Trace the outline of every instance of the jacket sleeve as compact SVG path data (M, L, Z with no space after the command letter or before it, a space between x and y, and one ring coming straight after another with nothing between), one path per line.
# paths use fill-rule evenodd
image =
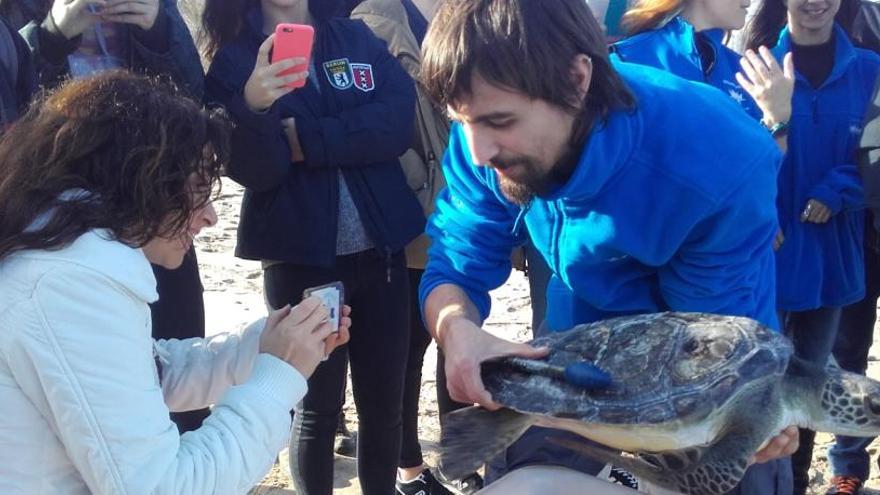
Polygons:
M204 74L199 54L192 37L179 11L175 0L160 0L160 9L155 23L152 29L145 31L135 26L130 27L132 40L133 60L136 67L152 74L163 74L168 76L194 99L201 101L204 91Z
M880 231L880 78L878 78L871 101L868 107L864 128L861 138L858 153L858 163L863 183L866 206L874 213L875 227Z
M854 209L862 207L864 203L864 192L862 182L855 163L844 163L832 167L819 182L811 187L807 197L820 201L830 209L832 214L836 215L844 209Z
M240 333L226 333L204 338L158 340L155 344L155 351L161 371L161 384L166 405L172 411L187 411L206 407L219 400L229 387L243 383L250 375L258 353L260 336L265 326L266 319L260 319L247 327Z
M674 311L704 312L753 318L772 328L779 328L775 312L775 267L772 242L778 229L778 223L775 205L777 187L776 180L776 166L767 166L775 160L777 165L780 158L779 152L771 147L737 185L733 187L726 198L720 198L712 212L696 224L682 245L669 262L660 267L658 273L661 292L669 308Z
M181 436L170 419L158 381L146 304L103 275L84 268L60 268L43 277L33 295L30 322L11 346L16 358L9 361L13 375L25 375L19 381L31 401L39 407L92 494L175 494L246 493L267 471L289 434L290 410L305 394L306 382L291 366L267 354L258 355L249 380L225 393L201 428ZM70 287L89 289L72 291Z
M509 276L511 268L510 258L512 249L525 241L523 234L514 232L514 225L519 209L502 199L492 178L493 170L472 165L460 127L456 125L452 128L449 147L442 163L448 186L438 196L434 215L430 218L426 231L432 241L428 254L428 262L421 281L419 295L422 306L429 293L440 284L453 284L459 286L479 310L482 319L488 318L491 307L489 291L502 285Z
M292 167L290 146L283 132L280 113L275 105L265 112L259 113L250 110L244 100L243 90L252 70L234 63L233 58L221 49L216 55L208 71L206 79L206 100L208 105L219 105L225 108L235 124L230 137L231 156L226 173L234 180L242 185L255 191L268 191L278 186L289 174ZM253 150L260 150L257 154Z
M352 108L348 108L336 114L315 119L297 119L297 130L307 166L314 167L361 166L394 159L404 153L413 144L415 97L414 83L397 61L388 51L384 43L374 35L360 22L358 37L370 46L368 52L374 54L371 65L375 86L368 103Z

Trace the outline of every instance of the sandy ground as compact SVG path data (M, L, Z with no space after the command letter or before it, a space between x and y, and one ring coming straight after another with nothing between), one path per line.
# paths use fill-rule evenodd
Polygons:
M235 234L240 205L241 189L230 181L224 181L221 197L215 204L220 220L218 225L203 232L197 239L205 295L208 331L213 332L235 330L266 313L262 295L262 275L259 263L239 259L234 256ZM523 341L529 338L531 313L527 282L520 272L514 272L506 284L493 293L493 310L484 328L508 339ZM434 374L436 363L436 353L432 344L425 357L421 397L421 411L419 425L421 443L430 464L435 464L439 431ZM811 472L813 479L810 494L823 494L825 484L830 477L825 452L832 439L829 435L819 434ZM351 495L359 493L354 460L337 456L335 463L336 473L334 495ZM295 494L286 473L276 465L259 486L253 490L252 494ZM880 379L880 346L874 346L868 374ZM874 464L874 476L868 481L869 494L880 494L880 477ZM350 428L356 429L356 413L349 393L346 415ZM877 457L877 442L870 449L873 460ZM282 452L282 459L286 460L286 452Z

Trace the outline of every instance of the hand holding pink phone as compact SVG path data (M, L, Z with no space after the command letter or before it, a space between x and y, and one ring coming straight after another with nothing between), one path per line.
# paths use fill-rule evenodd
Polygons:
M300 72L308 71L314 36L314 29L310 26L297 24L283 23L276 25L274 45L271 58L273 64L285 59L296 58L304 59L303 63L296 65L277 74L279 76ZM287 84L292 88L299 88L305 85L305 78Z

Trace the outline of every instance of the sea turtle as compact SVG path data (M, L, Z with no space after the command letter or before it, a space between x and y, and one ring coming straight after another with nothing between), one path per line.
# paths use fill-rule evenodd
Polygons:
M503 409L493 412L480 408L469 408L449 414L444 422L441 463L445 475L453 477L472 471L511 443L532 425L568 430L611 448L603 448L587 443L576 447L593 458L619 466L663 487L689 495L724 494L736 486L760 445L790 424L850 436L874 436L880 434L880 382L830 366L812 366L792 356L792 346L786 338L748 318L705 314L670 312L614 318L535 339L531 344L551 348L545 361L504 358L483 363L480 374L487 389ZM590 390L569 384L559 372L571 363L588 361L607 371L612 378L611 388ZM636 456L621 456L618 451L630 452Z

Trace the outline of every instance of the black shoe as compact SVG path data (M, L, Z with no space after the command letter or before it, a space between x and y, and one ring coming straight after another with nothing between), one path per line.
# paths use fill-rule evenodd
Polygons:
M635 490L639 490L639 482L636 477L624 469L616 467L612 467L608 475L608 481L614 484L621 485Z
M337 455L353 458L356 457L357 449L357 432L349 431L343 422L341 422L337 430L334 445L334 450Z
M429 469L425 468L415 479L404 482L398 478L395 484L396 492L402 495L454 495L450 491L443 486L432 474Z
M448 479L438 468L437 473L437 480L439 481L455 493L459 495L473 495L484 487L484 480L479 474L475 472L458 479Z

